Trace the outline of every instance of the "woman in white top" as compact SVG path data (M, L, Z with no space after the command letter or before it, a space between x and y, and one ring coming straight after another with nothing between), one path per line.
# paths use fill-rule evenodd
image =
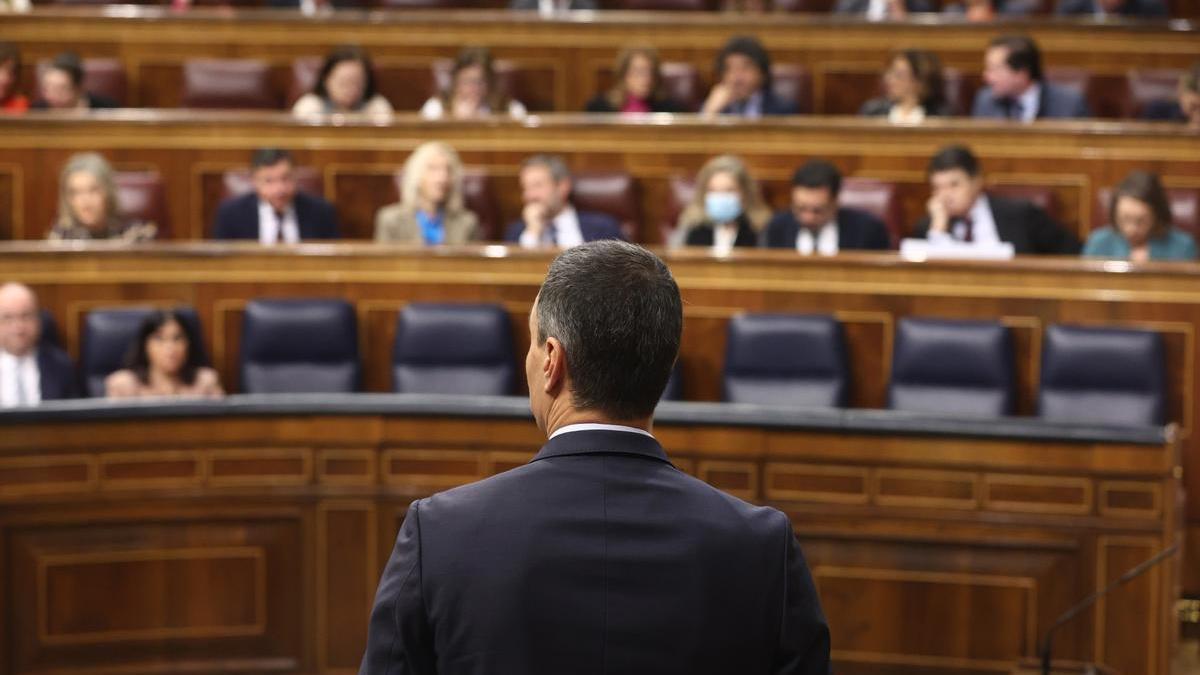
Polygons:
M473 119L487 117L501 111L518 120L528 115L525 107L518 101L509 98L497 85L497 78L491 54L487 48L469 47L462 50L455 59L449 88L438 95L427 100L420 111L421 116L427 119Z
M365 51L356 46L339 46L328 54L319 72L313 91L298 99L291 110L295 116L306 117L334 114L363 114L373 116L392 116L393 108L386 98L376 92L374 70L369 57Z

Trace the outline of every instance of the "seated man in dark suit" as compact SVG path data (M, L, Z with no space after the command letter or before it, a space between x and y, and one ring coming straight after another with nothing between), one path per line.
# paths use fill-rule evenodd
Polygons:
M254 191L243 195L227 199L219 206L216 214L213 235L215 239L256 240L267 246L280 242L291 244L314 239L335 239L339 236L335 207L322 198L298 191L294 171L295 166L289 151L276 149L259 149L252 155L251 169Z
M781 115L795 115L798 111L795 102L785 100L776 96L773 90L770 55L757 38L750 36L735 36L729 40L717 56L714 69L715 83L699 114L711 117L720 114L754 118Z
M519 175L524 205L522 219L509 225L505 237L505 241L516 242L525 248L555 245L564 248L602 239L623 239L619 224L614 217L601 213L576 211L569 201L573 181L565 163L560 157L551 155L536 155L524 160Z
M73 363L61 349L41 342L41 319L35 294L26 286L16 283L7 283L0 287L0 408L35 406L42 401L77 397L79 393L78 382Z
M523 10L530 10L551 11L560 9L571 10L594 10L598 9L596 0L511 0L509 5L510 9Z
M534 421L548 440L528 465L411 503L378 587L360 674L559 674L592 673L679 675L755 674L828 675L831 639L817 592L788 517L774 508L753 506L676 469L652 433L652 417L677 357L683 325L681 293L665 264L649 251L625 242L603 241L568 249L553 261L530 313L526 376Z
M1156 100L1147 104L1143 110L1141 117L1146 120L1180 122L1185 122L1191 130L1200 130L1200 62L1197 62L1181 76L1178 87L1177 100Z
M1088 16L1103 18L1112 16L1130 18L1169 18L1168 8L1164 0L1058 0L1055 13L1061 16Z
M839 208L837 203L842 177L835 166L825 160L811 160L795 171L792 181L791 209L777 213L766 227L766 245L770 248L794 248L802 254L836 255L840 250L860 249L867 250L887 250L891 246L885 224L870 214L856 209Z
M940 150L930 161L927 171L932 193L927 205L928 215L912 226L913 237L935 240L985 244L1011 243L1016 254L1053 254L1074 255L1080 251L1080 243L1074 235L1053 221L1045 211L1029 202L988 195L983 188L984 183L978 160L967 147L952 144Z
M1033 39L1023 35L1001 36L993 40L986 51L983 78L986 86L977 93L972 108L972 116L978 118L999 118L1030 122L1036 119L1059 118L1084 118L1092 116L1082 93L1048 82L1044 79L1040 51Z
M64 52L55 57L41 73L39 79L40 99L33 104L32 108L40 110L82 110L118 108L117 102L102 96L89 93L85 90L83 65L78 55L72 52Z
M909 13L924 13L936 11L936 6L928 0L837 0L833 8L833 13L844 15L860 15L871 21L878 21L888 19L905 19Z

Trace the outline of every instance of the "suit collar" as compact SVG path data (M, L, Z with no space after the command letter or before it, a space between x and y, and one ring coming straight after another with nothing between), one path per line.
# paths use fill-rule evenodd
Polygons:
M650 436L622 431L598 430L583 430L559 435L547 441L531 462L553 457L595 454L617 454L638 456L670 463L664 450L657 440Z

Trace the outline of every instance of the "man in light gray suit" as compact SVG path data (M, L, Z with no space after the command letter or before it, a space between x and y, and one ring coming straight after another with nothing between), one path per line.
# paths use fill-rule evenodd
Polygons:
M1040 52L1035 42L1026 35L1001 36L993 40L986 51L983 78L986 85L976 96L972 108L972 116L978 118L997 118L1031 122L1037 119L1060 118L1084 118L1092 116L1086 101L1081 92L1047 82L1043 76Z

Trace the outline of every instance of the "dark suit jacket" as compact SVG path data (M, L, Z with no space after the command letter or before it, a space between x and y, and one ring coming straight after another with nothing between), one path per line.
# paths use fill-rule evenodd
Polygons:
M786 100L779 97L770 91L764 91L761 106L761 114L763 117L772 116L778 116L795 115L799 113L798 105L793 101ZM735 111L736 106L731 104L722 110L722 114L741 114Z
M576 211L584 242L609 239L625 240L619 225L616 219L604 213L581 211ZM526 227L522 219L510 224L506 230L505 240L509 242L517 242Z
M36 359L40 378L40 392L41 400L51 400L75 398L80 396L79 384L74 365L68 355L60 349L51 345L42 343L38 346Z
M685 244L689 246L713 246L715 237L715 232L713 224L709 222L704 222L690 228L685 239ZM752 227L748 218L744 214L737 219L738 231L734 244L736 248L755 247L759 244L758 235Z
M1144 107L1140 116L1144 120L1167 121L1182 122L1187 121L1187 117L1185 116L1181 107L1177 101L1169 100L1156 100L1148 102Z
M869 6L869 0L838 0L834 6L833 13L838 14L865 14ZM908 11L917 13L932 12L936 11L935 5L928 0L906 0L905 4Z
M1091 117L1091 112L1083 95L1071 89L1043 81L1041 85L1041 96L1036 119L1059 118L1082 118ZM983 87L976 95L972 108L972 116L979 118L1006 118L1006 112L1002 102L993 96L989 87Z
M874 216L858 209L840 208L837 213L838 243L838 250L888 250L891 246L891 240L884 223ZM790 210L778 212L767 225L766 236L766 247L771 248L795 248L801 225Z
M1169 14L1168 8L1162 0L1126 0L1117 14L1124 17L1135 18L1167 18ZM1090 16L1097 14L1097 6L1095 0L1059 0L1055 12L1059 15L1085 15Z
M887 116L890 112L894 102L885 97L879 97L869 100L864 103L859 112L860 116ZM925 114L927 117L936 116L949 116L955 113L948 104L943 103L933 108L925 108Z
M828 674L830 636L815 588L788 518L774 509L749 505L674 468L657 440L627 431L574 431L549 440L529 464L482 481L412 502L378 588L360 674L573 674Z
M258 198L256 193L252 193L230 198L221 203L217 210L213 231L213 239L234 239L257 240L259 236L259 221ZM336 239L339 235L335 208L332 204L321 198L297 190L294 201L298 227L301 241L315 239Z
M1001 240L1012 244L1017 254L1049 254L1074 255L1080 252L1080 243L1076 236L1053 221L1045 211L1030 202L988 195L988 199L996 225L997 232ZM931 219L927 216L916 223L911 230L915 238L926 238Z
M621 111L617 108L615 108L609 100L606 92L595 96L586 104L585 111L591 113L616 113ZM653 99L649 101L649 106L652 112L673 113L685 112L682 106L672 100L665 98L660 99Z
M117 101L104 96L88 93L83 94L88 99L88 109L114 109L120 107ZM31 109L38 110L45 110L49 109L47 102L39 99L31 105Z
M592 10L599 9L596 0L571 0L568 9L573 10ZM512 0L510 3L510 9L525 10L534 10L538 9L538 0Z

